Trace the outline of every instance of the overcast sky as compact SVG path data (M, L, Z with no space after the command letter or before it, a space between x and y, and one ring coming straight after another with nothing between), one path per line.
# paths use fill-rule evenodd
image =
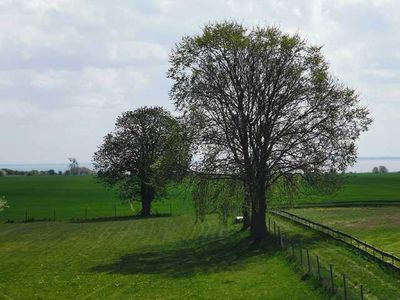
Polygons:
M369 132L364 134L358 143L360 156L400 156L400 31L400 1L368 0L344 0L340 1L306 0L281 1L211 0L182 1L164 0L121 1L81 0L0 0L0 163L30 163L63 162L72 155L82 162L89 162L105 134L113 129L116 117L123 111L132 110L143 105L160 105L173 110L168 94L171 83L165 76L168 65L168 54L172 46L185 35L198 33L206 22L235 19L247 25L278 25L285 31L298 32L311 43L324 46L323 51L331 65L332 73L343 82L357 90L364 104L370 108L375 122Z

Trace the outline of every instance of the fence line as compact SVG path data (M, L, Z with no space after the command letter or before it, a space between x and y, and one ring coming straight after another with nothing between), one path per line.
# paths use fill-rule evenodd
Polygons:
M332 264L328 264L321 260L319 256L312 253L309 250L298 243L297 244L288 238L287 236L276 223L274 220L271 226L271 218L268 218L268 224L270 224L267 228L270 235L274 236L281 249L285 250L290 260L296 264L300 271L312 277L328 291L332 295L348 300L353 299L359 299L364 300L366 295L364 285L360 284L356 285L352 283L346 274L339 273Z
M348 234L324 225L299 216L288 212L283 210L269 210L270 214L271 213L292 221L299 224L317 231L329 236L344 243L373 258L383 265L391 268L395 270L400 272L400 258L392 254L388 253L365 242L359 239Z
M326 207L354 207L377 206L400 206L400 200L387 200L383 201L340 201L324 202L318 203L314 202L310 202L291 204L276 204L273 206L277 209L301 208Z

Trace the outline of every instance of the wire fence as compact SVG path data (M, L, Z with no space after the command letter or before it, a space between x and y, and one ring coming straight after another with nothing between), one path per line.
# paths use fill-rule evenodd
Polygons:
M295 242L288 237L274 221L271 222L271 218L268 218L268 230L269 234L275 237L278 244L286 253L290 261L294 263L299 272L301 272L305 277L309 277L315 280L331 295L338 298L348 300L358 299L365 300L367 295L363 284L354 284L346 274L338 272L333 264L331 264L323 260L307 248L298 243Z
M4 211L0 213L0 222L13 223L18 222L55 221L87 221L99 219L107 219L133 217L139 213L139 211L134 212L126 206L116 205L109 205L111 206L96 208L91 207L73 208L43 209L29 208L14 210L11 212ZM173 210L172 205L165 205L161 208L156 207L152 209L152 215L171 215Z
M326 235L327 235L352 247L361 253L367 256L372 258L382 265L394 270L400 272L400 258L390 253L388 253L365 242L359 239L348 234L319 223L310 220L288 212L283 210L275 210L269 210L270 214L271 213L292 221L303 226L310 228Z

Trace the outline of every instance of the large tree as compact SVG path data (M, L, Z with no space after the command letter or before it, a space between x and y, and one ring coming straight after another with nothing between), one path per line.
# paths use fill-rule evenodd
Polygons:
M300 174L342 171L356 159L356 140L371 122L367 109L361 106L356 92L342 84L330 74L328 65L321 52L321 47L309 45L298 34L286 34L276 27L260 27L248 29L234 21L206 25L201 34L184 37L173 50L170 56L171 66L167 75L174 81L170 94L177 107L196 130L196 163L191 167L199 174L241 180L245 188L244 206L251 211L251 234L256 239L263 239L266 235L265 219L268 190L279 178Z
M160 107L143 107L133 111L124 112L117 120L114 131L106 135L103 143L93 157L97 174L106 184L119 187L121 198L131 201L139 200L142 206L141 215L146 216L150 215L152 202L158 193L162 192L166 184L172 180L180 180L187 169L190 158L186 132L179 122L166 111Z

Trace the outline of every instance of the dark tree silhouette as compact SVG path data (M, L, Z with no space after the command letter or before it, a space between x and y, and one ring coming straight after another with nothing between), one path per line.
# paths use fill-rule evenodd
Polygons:
M171 53L168 77L175 81L169 94L177 107L196 130L196 163L192 164L193 171L203 175L227 177L242 181L245 188L244 206L251 212L251 234L256 239L264 239L266 234L265 216L267 204L267 190L279 178L293 174L342 171L356 159L355 141L371 122L367 109L359 105L358 95L354 90L346 87L330 75L327 64L318 47L308 45L300 36L287 34L274 27L248 29L234 22L225 22L205 26L201 35L184 37Z
M189 146L186 142L185 131L178 121L162 108L158 107L143 107L133 111L126 112L117 118L115 130L106 135L103 143L93 157L95 169L103 182L111 186L115 185L119 187L121 198L131 201L140 200L142 205L141 216L148 216L151 212L151 205L157 193L161 192L168 181L181 179L187 170L190 159L189 152Z

